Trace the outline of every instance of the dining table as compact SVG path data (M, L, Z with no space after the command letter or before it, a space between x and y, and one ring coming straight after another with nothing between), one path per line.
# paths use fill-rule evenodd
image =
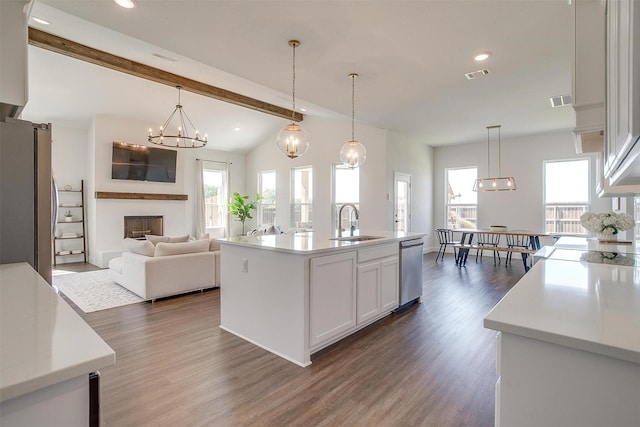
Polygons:
M512 236L527 236L529 239L529 249L535 252L541 248L540 237L545 237L552 236L552 233L527 230L514 230L503 228L480 229L474 228L458 228L451 231L461 233L460 244L458 245L458 252L456 258L456 264L459 266L464 266L468 257L469 249L478 248L473 246L473 239L476 234L486 234ZM527 261L529 254L523 251L521 254L526 271L528 269ZM493 247L489 246L483 248L489 250L508 251L508 247Z

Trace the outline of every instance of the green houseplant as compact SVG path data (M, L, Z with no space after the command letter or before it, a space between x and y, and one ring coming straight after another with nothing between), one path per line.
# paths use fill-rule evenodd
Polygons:
M262 196L260 194L256 194L256 200L253 201L249 200L249 195L241 196L238 192L234 192L232 196L229 201L229 213L236 217L238 221L242 222L242 234L245 235L245 221L248 219L252 219L251 211L256 209L258 201L262 199Z

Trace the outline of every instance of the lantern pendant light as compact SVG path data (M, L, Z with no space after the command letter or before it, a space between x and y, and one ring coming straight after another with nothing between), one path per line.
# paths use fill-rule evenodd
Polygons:
M478 192L507 191L512 191L516 190L516 183L515 178L511 176L507 177L502 177L500 168L501 164L501 142L500 133L501 125L493 125L491 126L487 126L487 150L488 174L491 175L490 164L490 155L489 138L490 130L497 129L498 133L498 176L496 176L485 178L479 178L474 181L473 191Z
M366 160L366 150L363 144L355 140L354 132L355 124L355 78L359 76L355 72L348 75L352 80L352 103L351 140L345 143L340 150L340 161L346 166L353 168L357 168L363 165Z
M295 122L295 64L295 50L301 43L297 40L291 40L287 43L292 47L293 53L293 57L292 102L292 114L291 123L284 127L279 133L277 137L277 145L279 149L283 154L292 159L296 158L304 154L309 149L309 141L308 136L302 127Z

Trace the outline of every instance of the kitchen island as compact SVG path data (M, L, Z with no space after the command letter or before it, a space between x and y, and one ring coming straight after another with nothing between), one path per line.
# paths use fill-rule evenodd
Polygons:
M484 319L485 327L499 331L497 338L497 372L499 377L496 387L496 426L637 426L640 419L640 270L636 267L580 260L580 251L561 249L565 251L578 253L576 261L564 259L541 259L533 267L495 307Z
M422 233L361 232L359 236L337 239L331 233L315 231L307 233L237 237L221 240L221 328L303 367L311 364L310 355L387 315L399 306L399 242L424 237Z
M97 370L115 363L115 353L54 290L28 263L0 264L0 423L3 427L20 426L55 426L80 427L99 425Z

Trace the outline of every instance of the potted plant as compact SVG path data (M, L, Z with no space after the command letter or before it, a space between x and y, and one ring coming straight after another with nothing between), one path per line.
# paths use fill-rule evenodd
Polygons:
M229 213L236 217L238 221L242 222L242 234L245 235L245 221L248 219L252 219L251 211L257 209L257 202L263 198L260 194L256 194L256 200L253 201L249 200L249 195L241 196L238 192L234 192L232 196L229 201Z
M72 214L70 210L68 210L64 213L65 221L67 222L71 222L73 218L72 219Z

